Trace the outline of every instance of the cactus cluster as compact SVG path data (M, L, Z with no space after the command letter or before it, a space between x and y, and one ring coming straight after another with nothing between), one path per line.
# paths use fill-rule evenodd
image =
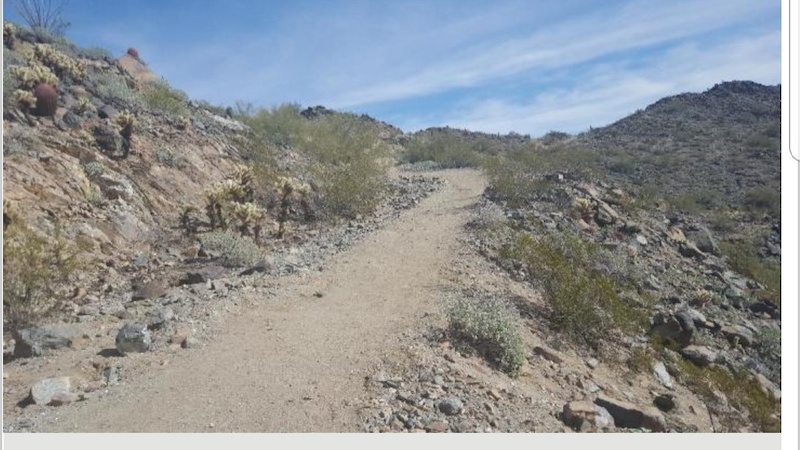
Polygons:
M276 182L275 185L280 201L279 205L280 209L278 217L278 237L282 238L286 229L286 223L288 220L293 200L300 201L303 206L307 206L307 199L310 189L308 185L290 177L279 177Z
M88 97L82 97L77 101L76 108L77 112L80 114L96 109Z
M181 130L186 130L190 125L191 124L190 119L184 116L180 116L177 120L177 128Z
M51 46L47 44L36 44L34 47L34 58L43 64L51 68L59 78L67 76L75 80L83 80L86 76L86 68L85 64L72 58L67 55L56 50Z
M26 111L34 107L36 103L36 98L32 92L27 90L17 89L14 94L14 98L17 104L19 104L22 109Z
M16 41L16 30L13 24L7 22L3 24L3 35L4 45L10 49L13 49Z
M130 140L133 132L133 128L137 122L135 116L127 110L115 115L114 122L121 127L120 134L121 135L128 140Z
M231 178L212 184L206 191L206 212L212 229L221 228L226 229L230 225L229 221L231 217L238 222L237 227L241 234L247 234L252 233L257 239L260 234L262 228L261 224L265 216L252 202L254 193L253 184L253 172L248 166L237 166Z
M572 210L577 217L586 220L586 221L591 220L593 209L593 205L590 199L584 198L576 198L572 203Z
M29 89L33 89L37 85L43 83L55 87L58 83L58 77L47 67L38 63L34 63L29 66L14 66L8 69L10 74L19 81L21 87Z

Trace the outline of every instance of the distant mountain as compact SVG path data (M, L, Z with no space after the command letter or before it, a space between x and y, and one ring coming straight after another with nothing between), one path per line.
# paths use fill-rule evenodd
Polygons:
M662 193L675 195L700 194L713 201L724 203L729 201L738 202L754 189L770 188L780 191L780 179L781 85L767 86L748 81L732 81L718 84L703 93L688 93L664 98L641 110L610 125L581 134L576 140L581 144L602 153L604 161L612 176L641 185L656 185Z

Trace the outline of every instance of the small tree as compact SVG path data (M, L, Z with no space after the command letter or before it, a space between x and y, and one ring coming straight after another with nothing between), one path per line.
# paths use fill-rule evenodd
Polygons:
M63 8L67 5L64 0L55 2L52 0L16 0L14 5L17 12L33 31L38 34L44 32L56 37L63 37L70 23L63 20L62 15Z

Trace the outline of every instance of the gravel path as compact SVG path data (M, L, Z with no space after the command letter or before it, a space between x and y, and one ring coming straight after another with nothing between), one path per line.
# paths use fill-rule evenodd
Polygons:
M459 170L436 173L449 183L385 228L359 242L354 248L331 259L324 271L282 277L272 297L244 299L256 306L229 318L222 331L209 345L178 355L168 366L120 386L115 394L61 408L52 420L42 424L37 431L124 432L310 432L361 431L356 405L365 394L364 380L384 357L402 354L403 332L413 328L427 314L436 312L441 274L458 255L458 239L471 207L477 202L485 184L477 171Z

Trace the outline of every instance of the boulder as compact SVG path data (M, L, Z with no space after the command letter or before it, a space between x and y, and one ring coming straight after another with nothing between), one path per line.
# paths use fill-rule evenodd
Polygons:
M691 345L681 350L682 356L693 363L701 367L707 366L713 363L717 360L717 353L710 349L704 346Z
M50 404L51 402L61 394L68 395L70 394L71 382L69 377L58 377L56 378L49 378L41 380L32 386L30 393L30 398L35 404L44 405Z
M125 324L119 331L116 337L116 347L119 352L124 355L130 353L142 353L150 350L152 343L151 333L146 326L139 324Z
M611 430L615 428L615 421L611 414L603 407L595 404L589 401L574 401L564 405L561 418L564 423L577 431L587 432L601 430Z
M75 339L81 336L81 332L77 327L70 325L59 325L53 326L22 329L14 333L15 346L14 353L14 358L40 356L45 354L50 350L55 350L72 346Z
M604 395L600 395L594 403L606 409L614 419L616 426L627 428L645 428L655 432L662 432L666 431L666 422L661 412L656 408L652 406L640 406L614 399Z
M720 331L731 343L736 343L748 347L753 345L755 339L752 331L745 327L740 325L726 325L721 328Z

